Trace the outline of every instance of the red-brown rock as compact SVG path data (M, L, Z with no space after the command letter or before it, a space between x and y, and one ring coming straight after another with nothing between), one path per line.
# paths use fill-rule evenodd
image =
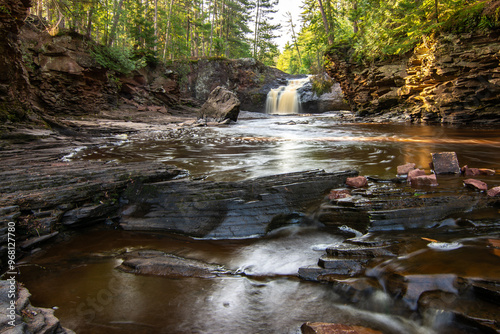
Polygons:
M437 186L438 184L435 173L430 175L420 175L412 178L410 182L412 187L413 186Z
M409 170L407 180L410 184L412 179L417 177L420 176L426 175L425 171L420 169L415 169L410 171Z
M479 190L483 191L487 191L487 185L486 183L479 180L473 179L467 179L463 181L465 186Z
M490 169L480 168L479 171L480 175L492 176L496 174L496 171L492 169Z
M496 174L496 171L492 169L480 168L469 168L466 164L465 166L461 168L461 170L464 176L476 176L480 175L491 176Z
M431 153L432 159L433 167L435 174L460 174L460 169L457 156L455 152L441 152L439 153Z
M500 185L499 187L495 187L487 191L488 196L493 197L500 196Z
M382 334L382 332L370 328L359 326L352 326L341 324L330 323L310 322L305 322L301 327L302 334Z
M415 163L406 163L408 164L398 166L397 169L397 175L407 175L410 171L415 169Z
M477 168L470 168L466 165L461 168L461 170L463 175L466 176L476 176L480 175L479 169Z
M328 196L329 199L332 200L344 198L349 197L351 196L349 190L345 189L341 190L331 190L329 195Z
M356 176L358 177L353 177L347 178L346 183L349 186L355 188L359 188L367 186L368 182L366 177L362 176Z

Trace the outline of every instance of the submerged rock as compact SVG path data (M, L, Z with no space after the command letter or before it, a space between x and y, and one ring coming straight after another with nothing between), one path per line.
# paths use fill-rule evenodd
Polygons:
M153 250L140 250L124 254L125 259L121 265L117 269L126 272L144 275L151 275L167 277L187 277L210 278L231 273L220 265L206 263L202 261L180 257L175 255Z
M221 239L232 238L244 238L252 236L263 236L274 226L277 218L305 212L311 204L318 203L329 189L343 185L347 177L352 177L358 173L353 172L327 173L323 171L308 171L270 176L235 182L219 182L185 181L133 184L125 193L121 201L128 203L122 210L120 225L126 230L171 231L197 237Z

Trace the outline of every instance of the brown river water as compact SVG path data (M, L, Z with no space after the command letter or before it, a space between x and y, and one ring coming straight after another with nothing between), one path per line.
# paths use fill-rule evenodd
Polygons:
M260 239L232 240L199 240L175 235L131 232L98 228L68 235L65 241L52 245L23 261L20 279L32 294L31 301L36 306L57 308L55 314L65 326L79 333L300 333L300 325L307 321L337 322L381 329L386 333L479 333L483 331L458 325L447 312L426 314L415 309L415 301L395 299L381 289L354 300L328 284L303 281L297 278L297 268L316 263L328 245L340 244L345 238L322 228L291 226ZM131 134L126 138L110 138L110 145L82 149L66 159L96 159L108 161L160 161L190 170L190 177L212 180L237 180L274 174L320 168L328 171L357 170L363 175L393 178L398 165L410 162L429 170L430 152L456 151L461 165L498 170L496 175L484 180L491 186L500 186L500 133L498 129L457 128L440 126L338 123L332 115L309 116L249 116L245 114L235 125L217 128L181 128L168 131ZM440 230L379 233L380 237L398 240L406 245L409 256L371 269L367 275L381 279L389 267L413 275L437 275L445 292L456 293L456 287L446 285L447 274L500 281L500 255L498 249L491 248L488 240L500 238L500 214L496 208L480 213L471 213L467 219L487 222L487 227L474 230ZM136 249L156 249L181 256L218 264L246 274L214 278L171 278L136 275L115 270L121 261L119 254ZM472 296L461 303L477 316L500 321L498 305L476 301ZM459 248L431 249L419 235L459 244ZM460 178L443 177L439 186L446 192L462 186Z

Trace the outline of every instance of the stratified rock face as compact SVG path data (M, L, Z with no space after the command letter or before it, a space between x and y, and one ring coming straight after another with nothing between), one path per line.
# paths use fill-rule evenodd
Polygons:
M30 0L10 0L1 2L0 19L0 60L0 120L11 119L21 119L30 108L28 101L30 95L28 75L22 61L22 54L17 42L19 31L28 13L28 9L31 5Z
M247 59L219 59L211 60L205 59L186 63L178 62L174 62L170 67L173 71L185 73L179 78L181 82L181 92L187 97L196 100L200 105L206 101L210 93L218 86L223 86L236 94L241 103L241 110L249 111L264 112L267 95L271 88L276 88L287 83L287 79L297 77L285 73L277 69L269 67L253 59L249 58Z
M329 74L340 83L345 96L353 110L363 115L368 115L383 112L394 112L404 114L414 121L451 123L455 124L473 122L481 123L488 122L500 122L500 68L499 63L500 41L497 32L486 35L463 34L459 36L453 35L443 35L436 39L426 38L421 45L415 48L412 56L408 59L393 59L366 65L352 63L343 56L350 51L339 49L330 55Z
M236 122L240 111L240 102L234 93L221 86L218 86L212 91L207 100L202 106L199 112L198 119L211 120L217 122L221 122L227 119Z
M134 185L123 194L122 203L129 203L121 209L120 227L127 230L170 231L197 237L213 239L242 238L265 235L268 231L287 224L289 220L295 222L294 218L298 216L335 186L343 185L347 177L354 176L356 172L327 173L322 171L312 171L277 175L236 182L199 182L189 181L166 182Z
M68 33L52 36L45 31L38 29L38 19L31 16L21 31L19 36L23 53L24 62L28 71L31 84L33 105L45 113L71 115L95 114L103 110L115 109L120 103L127 103L132 108L145 110L149 106L154 106L154 110L166 111L165 106L173 106L179 103L179 90L176 74L159 65L155 67L148 67L133 71L127 75L114 72L98 64L92 50L95 46L93 42L84 36L74 33Z

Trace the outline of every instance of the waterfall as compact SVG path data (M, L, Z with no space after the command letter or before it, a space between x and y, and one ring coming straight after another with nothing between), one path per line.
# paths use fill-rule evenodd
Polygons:
M287 86L281 86L275 89L271 89L267 96L266 105L266 113L271 114L297 114L301 112L301 105L299 93L296 91L309 81L309 76L308 78L292 80L289 81Z

